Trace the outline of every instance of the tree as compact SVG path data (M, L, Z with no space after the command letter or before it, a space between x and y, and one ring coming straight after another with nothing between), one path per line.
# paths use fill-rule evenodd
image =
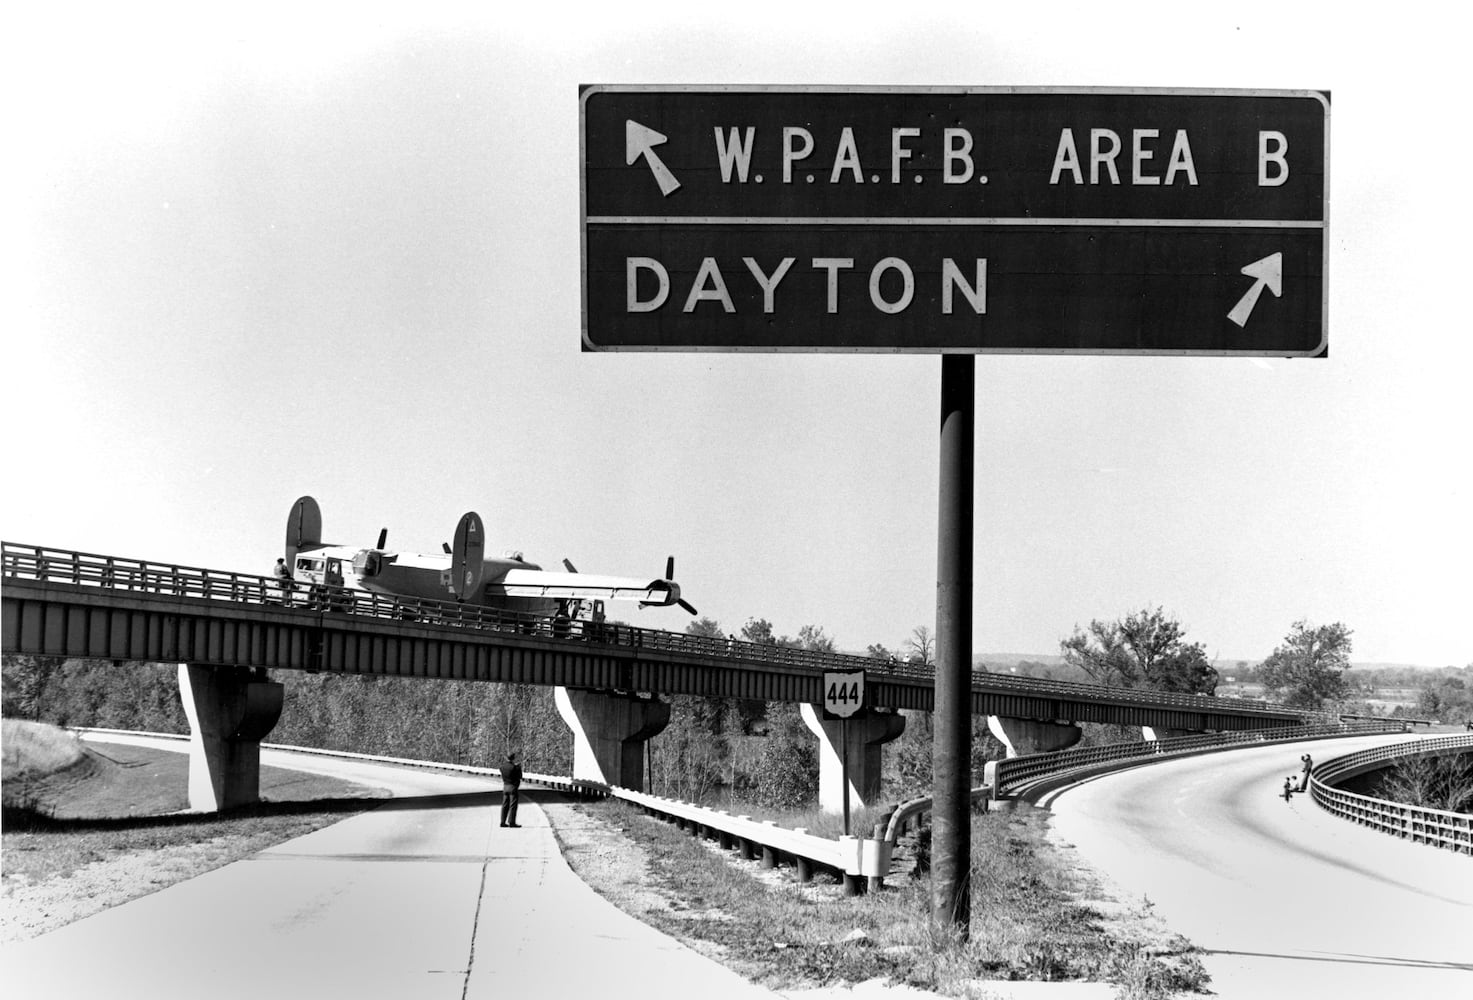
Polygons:
M1462 724L1473 720L1473 664L1459 672L1454 668L1445 668L1437 675L1422 682L1415 711L1421 717L1432 718L1448 724Z
M760 751L754 783L757 801L766 807L780 809L798 809L811 805L816 798L818 779L818 757L816 741L804 722L796 705L779 703L769 707L769 731Z
M833 653L837 649L834 640L826 635L821 626L805 625L800 627L797 642L798 647L805 650L826 653Z
M1087 632L1077 627L1072 635L1060 643L1062 653L1068 663L1084 671L1097 682L1108 686L1141 687L1173 692L1213 694L1219 675L1208 661L1202 644L1186 642L1181 624L1158 607L1153 610L1148 608L1112 622L1092 621Z
M715 638L725 638L725 634L717 621L705 616L703 616L688 623L685 630L687 635Z
M60 669L62 662L60 658L18 654L5 654L0 669L0 686L3 690L3 714L7 717L23 719L40 719L44 706L44 695L51 677Z
M1400 760L1382 778L1377 794L1391 800L1416 806L1453 812L1467 812L1469 804L1473 802L1473 754L1466 753L1450 756L1419 755Z
M934 636L930 628L924 625L919 625L913 629L910 636L904 644L907 651L906 662L911 665L922 667L935 667L934 652Z
M774 645L779 643L774 634L772 623L765 619L748 619L742 628L740 637L745 641L760 644Z
M1319 709L1325 702L1343 697L1345 690L1344 672L1348 668L1351 648L1351 630L1341 623L1313 627L1304 620L1295 622L1285 640L1258 668L1259 680L1269 692L1284 691L1283 704L1292 708Z

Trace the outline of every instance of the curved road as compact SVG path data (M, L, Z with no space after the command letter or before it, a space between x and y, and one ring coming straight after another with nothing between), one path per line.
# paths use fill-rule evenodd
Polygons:
M576 877L563 859L543 811L524 794L519 829L499 828L499 780L264 750L262 764L309 770L392 790L396 797L381 807L22 943L7 945L0 958L7 995L64 1000L223 1000L351 997L355 1000L458 1000L463 998L639 996L644 1000L687 1000L695 989L704 1000L771 1000L772 994L617 910Z
M1045 796L1058 837L1074 845L1085 860L1111 877L1126 899L1148 898L1169 926L1207 952L1203 958L1218 997L1258 1000L1315 998L1473 997L1473 857L1404 841L1331 816L1302 794L1286 803L1279 794L1285 776L1298 776L1300 755L1307 752L1317 761L1412 737L1398 735L1308 742L1215 753L1101 776Z

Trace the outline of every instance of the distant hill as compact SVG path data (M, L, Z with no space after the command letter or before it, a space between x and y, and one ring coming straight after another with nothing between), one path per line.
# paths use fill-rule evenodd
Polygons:
M972 659L973 667L1012 666L1025 661L1053 666L1063 665L1065 661L1062 656L1055 654L1021 653L974 653Z

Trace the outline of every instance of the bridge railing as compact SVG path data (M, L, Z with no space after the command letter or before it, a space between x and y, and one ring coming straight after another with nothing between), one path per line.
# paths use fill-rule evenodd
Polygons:
M1446 751L1473 752L1473 734L1425 738L1373 748L1323 762L1313 769L1309 789L1314 802L1334 815L1395 836L1467 854L1473 854L1473 816L1396 802L1346 791L1335 787L1335 783L1367 769L1368 765L1397 762L1408 758Z
M1335 722L1246 731L1233 731L1079 748L1021 756L987 763L986 782L997 798L1010 795L1035 782L1118 762L1152 760L1238 746L1350 735L1400 731L1401 723L1370 722L1354 724Z
M517 633L524 636L787 667L812 671L865 669L876 682L889 678L930 683L934 678L933 667L852 654L822 652L772 644L635 627L623 623L586 621L507 611L479 605L401 597L354 589L313 587L300 583L283 583L271 577L8 542L0 542L0 570L5 578L53 582L183 598L198 598L264 606L291 613L346 614L406 622ZM1096 701L1118 699L1131 704L1239 715L1282 716L1284 711L1265 702L1138 689L1111 688L1087 683L973 671L972 686L977 690Z

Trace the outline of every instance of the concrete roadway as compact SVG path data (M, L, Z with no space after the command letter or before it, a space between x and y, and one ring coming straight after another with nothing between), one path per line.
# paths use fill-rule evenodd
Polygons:
M1298 775L1303 752L1320 761L1375 745L1414 738L1398 735L1308 742L1217 753L1118 772L1050 794L1042 801L1054 811L1053 829L1099 871L1107 872L1129 901L1147 897L1170 927L1204 949L1213 992L1224 998L1304 998L1473 997L1473 857L1400 840L1329 815L1303 794L1286 803L1280 794L1285 776Z
M705 1000L744 1000L776 996L619 911L576 878L563 859L544 813L523 794L519 829L499 828L500 781L267 751L262 763L316 771L393 790L397 798L381 807L22 943L5 946L0 962L7 995L66 1000L169 1000L351 997L357 1000L460 1000L464 998L638 996L646 1000L686 1000L695 991Z

